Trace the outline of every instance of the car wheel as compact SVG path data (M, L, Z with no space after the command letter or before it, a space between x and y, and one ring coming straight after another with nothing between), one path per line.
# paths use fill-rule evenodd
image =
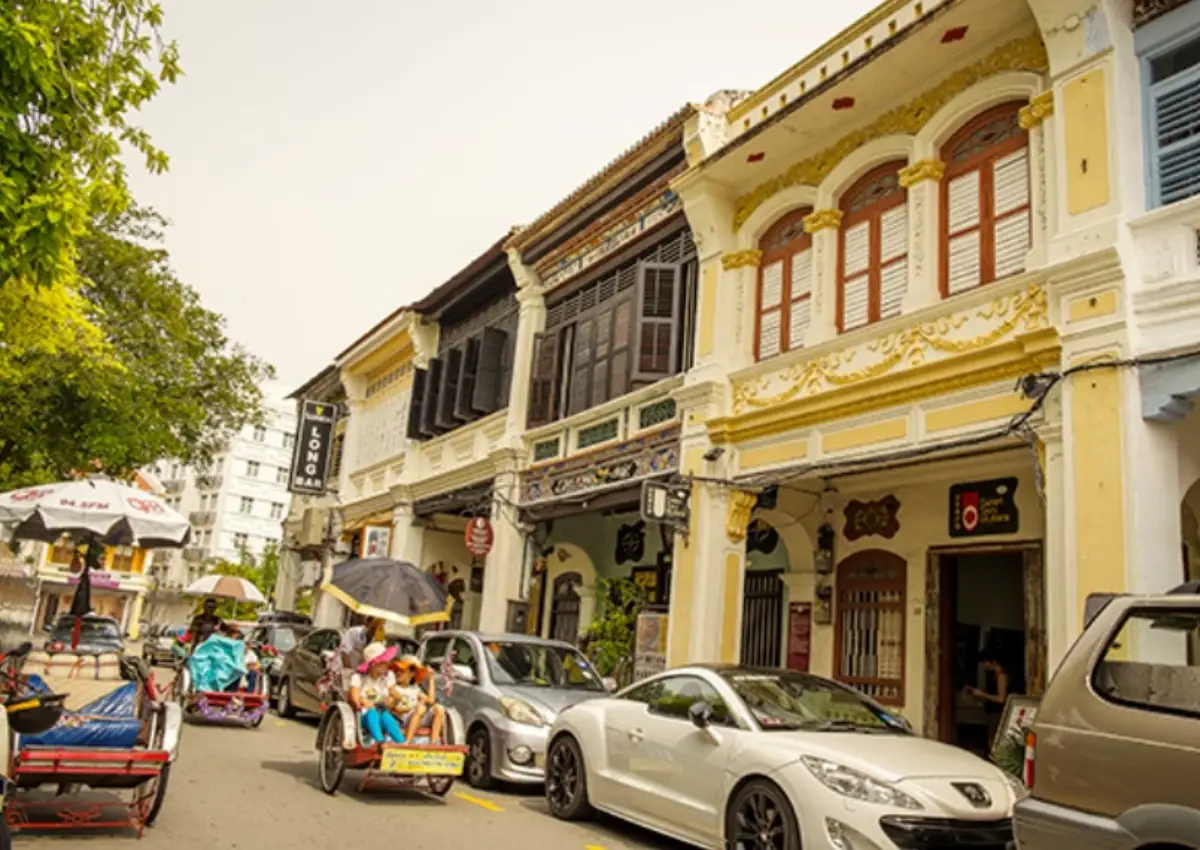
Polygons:
M583 820L593 813L588 796L585 767L581 750L576 740L569 735L561 735L552 742L547 758L545 786L545 799L551 815L564 820Z
M285 679L281 682L277 698L276 710L279 716L285 718L294 718L296 715L296 711L291 701L290 696L291 685L289 680Z
M801 850L801 841L798 825L791 805L780 788L767 780L755 779L740 787L731 800L726 812L725 835L727 846L735 850Z
M466 773L468 784L477 789L486 790L495 786L495 781L491 770L490 735L486 727L480 726L473 730L468 739L468 751Z

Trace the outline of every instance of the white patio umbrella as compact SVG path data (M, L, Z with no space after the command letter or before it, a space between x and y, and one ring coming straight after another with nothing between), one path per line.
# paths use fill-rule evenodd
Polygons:
M267 601L262 594L254 584L246 579L234 576L214 574L208 574L191 583L183 592L187 595L222 598L240 602L263 604Z
M143 548L181 548L189 542L191 529L189 521L154 494L104 477L91 478L29 487L0 494L0 524L16 539L53 543L65 534L96 539L109 546L137 546Z

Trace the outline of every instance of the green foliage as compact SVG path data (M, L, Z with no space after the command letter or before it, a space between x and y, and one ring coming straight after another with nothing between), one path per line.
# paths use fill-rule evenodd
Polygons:
M280 554L278 544L269 541L257 558L244 547L240 549L237 561L218 560L209 564L209 572L246 579L256 586L266 599L270 599L274 594L279 565ZM217 614L224 619L255 619L257 607L248 603L236 604L230 600L223 600L218 605Z
M73 288L77 244L88 230L92 216L121 213L131 204L121 157L122 144L140 153L151 173L165 171L168 157L153 145L147 133L127 120L158 93L163 83L174 83L181 73L177 45L161 40L162 7L152 0L7 0L0 8L0 290L16 280L32 286Z
M602 677L615 677L620 685L625 685L632 677L632 659L634 652L637 614L645 602L645 590L628 578L597 579L596 591L598 609L592 625L586 634L589 657Z
M0 373L0 396L6 399L5 415L0 420L0 489L60 479L74 470L98 467L119 478L164 456L203 466L242 426L262 420L261 382L272 374L271 368L226 338L223 317L202 307L196 292L176 278L169 266L167 253L157 245L165 221L155 213L137 208L125 213L96 220L93 230L80 240L81 288L86 318L102 332L112 358L97 358L84 347L52 354L28 352L15 360L16 368Z
M1028 730L1023 728L1016 730L1010 730L997 744L991 754L991 760L1003 770L1020 779L1024 777L1025 743L1025 737Z

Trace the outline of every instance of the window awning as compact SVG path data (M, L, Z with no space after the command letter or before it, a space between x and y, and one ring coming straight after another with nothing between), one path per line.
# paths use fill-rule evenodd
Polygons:
M1180 422L1190 413L1200 396L1200 355L1166 363L1141 366L1139 372L1143 417L1147 420L1166 423Z

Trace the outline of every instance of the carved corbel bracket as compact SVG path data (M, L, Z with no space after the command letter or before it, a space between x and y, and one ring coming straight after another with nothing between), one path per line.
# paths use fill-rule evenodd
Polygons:
M734 543L741 543L746 539L751 515L757 501L757 493L741 490L732 490L729 496L727 512L727 538Z

